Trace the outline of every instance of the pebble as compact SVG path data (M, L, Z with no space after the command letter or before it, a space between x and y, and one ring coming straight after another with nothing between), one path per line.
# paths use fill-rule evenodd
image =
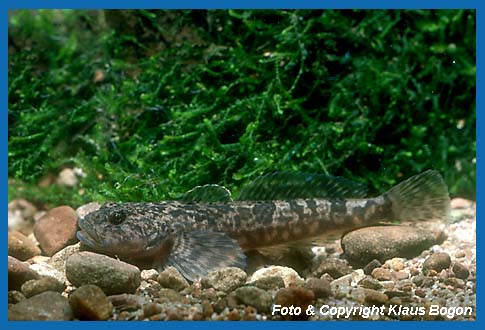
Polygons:
M165 288L161 288L159 292L159 296L158 301L161 303L166 302L170 302L174 303L175 302L179 302L188 303L188 302L187 298L183 296L177 291L173 289Z
M272 300L271 295L265 291L259 288L252 286L239 287L241 288L236 289L235 293L237 301L243 304L255 307L259 312L265 312L269 310L271 306Z
M423 298L426 297L426 290L425 290L421 288L417 288L414 293L419 297Z
M32 264L28 267L38 273L41 276L46 277L50 277L55 278L58 282L63 283L67 282L66 281L65 271L64 269L64 273L62 273L48 263L42 261L42 262Z
M289 287L280 289L276 294L274 300L274 305L280 305L284 307L288 307L292 306L301 308L303 312L298 316L282 316L283 319L307 319L308 317L304 311L306 311L309 305L313 304L315 299L314 293L307 289L299 287Z
M157 270L153 269L144 269L146 270L141 270L141 280L147 281L150 280L157 280L159 273Z
M106 320L110 318L112 314L113 308L112 304L105 294L102 289L95 285L88 284L79 287L69 296L69 303L73 311L75 317L81 320Z
M49 256L51 256L65 247L77 241L76 235L77 229L77 214L70 206L60 206L50 210L35 223L34 230L34 234L39 243L42 250Z
M433 230L403 226L376 226L359 229L351 232L342 239L342 245L346 257L352 265L360 267L365 265L374 259L384 262L385 260L397 257L410 258L419 255L423 250L436 244L440 244L445 238L443 231L439 230Z
M62 273L65 278L66 268L66 263L68 258L73 254L81 252L80 249L80 242L76 243L77 244L67 246L55 254L48 260L48 264L59 272Z
M76 213L77 215L80 219L85 217L86 215L90 213L98 210L101 206L101 204L97 202L91 202L87 204L81 206L76 209Z
M187 281L180 273L175 267L169 267L164 270L158 275L157 280L160 285L165 288L170 288L179 291L183 290L185 288L189 287L189 283Z
M388 281L392 279L393 277L391 271L387 269L381 267L373 269L372 274L371 274L374 279L382 281Z
M404 259L400 258L393 258L389 261L391 269L395 271L396 272L403 270L405 266Z
M252 282L249 283L254 286L255 286L264 290L273 290L285 287L285 283L282 277L280 276L270 276L266 277L262 277Z
M31 297L35 295L39 294L43 292L50 291L62 293L65 288L64 282L60 282L56 279L52 277L44 277L39 279L30 280L24 283L21 287L21 292L27 297Z
M431 270L438 272L449 267L451 263L451 258L449 254L445 253L435 253L431 255L424 261L423 266L423 271L426 273Z
M336 279L343 276L351 273L352 269L345 260L337 259L331 258L333 259L326 259L322 261L317 267L312 270L312 277L320 277L325 273L329 274L332 278Z
M36 279L40 278L39 274L29 268L29 264L21 261L13 257L8 256L8 290L20 290L22 284L29 280Z
M288 287L293 284L302 284L304 281L297 272L293 269L288 267L280 266L271 266L269 267L263 268L256 271L251 277L248 282L251 283L260 280L264 278L279 277L283 280L285 287Z
M370 277L365 277L358 283L361 287L371 289L377 290L382 288L383 287L381 283L378 281Z
M144 298L138 295L132 294L128 294L124 293L126 294L122 294L112 295L108 296L108 300L112 303L113 306L120 310L127 311L135 311L140 309L143 304L144 300Z
M143 318L149 318L155 315L160 314L163 310L160 304L154 303L148 303L143 306Z
M140 271L137 267L121 261L111 258L107 256L85 251L74 254L67 259L66 268L66 274L69 281L74 285L78 287L88 284L93 284L98 286L108 295L123 293L134 293L141 282L141 276Z
M367 275L371 275L372 271L376 268L381 267L382 265L380 261L376 259L374 259L368 263L363 269L365 274Z
M454 273L457 278L465 280L469 277L470 273L467 267L462 264L458 262L455 262L452 268L453 273Z
M304 287L309 290L311 290L314 294L315 298L326 298L330 296L332 291L331 290L331 286L330 282L326 279L318 278L310 278L305 281Z
M245 284L247 278L247 274L241 269L236 267L228 267L223 269L217 270L206 275L201 281L202 287L207 288L212 287L219 291L230 292Z
M9 308L8 313L8 320L70 320L73 318L73 314L69 304L68 300L59 293L50 291L47 291L39 294L27 299L23 300Z
M364 300L367 304L372 305L382 305L386 303L389 299L387 295L376 290L362 288L364 295Z
M20 260L24 261L28 259L41 254L41 250L27 237L18 231L10 231L8 234L8 254Z

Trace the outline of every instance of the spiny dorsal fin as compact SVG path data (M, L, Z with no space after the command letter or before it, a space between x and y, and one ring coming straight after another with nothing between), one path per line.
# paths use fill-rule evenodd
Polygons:
M322 174L279 172L275 172L270 174L259 177L247 185L243 187L237 200L280 200L302 198L332 198L336 199L351 198L362 198L366 196L367 188L362 185L343 178L324 175Z
M181 201L189 203L203 202L204 203L227 202L232 202L231 192L226 188L222 186L214 184L208 184L201 186L197 186L186 193L182 196Z

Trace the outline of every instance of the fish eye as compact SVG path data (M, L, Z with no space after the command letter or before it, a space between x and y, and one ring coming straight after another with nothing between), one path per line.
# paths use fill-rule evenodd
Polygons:
M118 210L111 212L108 216L108 222L114 225L118 225L122 223L126 218L126 212L123 210Z

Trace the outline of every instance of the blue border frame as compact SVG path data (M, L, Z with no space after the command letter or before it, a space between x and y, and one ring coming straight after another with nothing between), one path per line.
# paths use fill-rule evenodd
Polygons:
M483 102L480 92L483 70L480 60L484 54L482 46L483 42L485 15L481 9L481 1L466 0L462 1L442 0L396 0L391 2L387 0L337 0L331 1L297 0L238 0L230 2L226 0L211 0L198 1L194 0L162 1L158 2L147 0L128 1L100 0L72 0L68 2L56 0L16 0L5 0L0 3L1 11L1 49L2 69L1 82L2 90L1 97L2 107L0 124L4 127L0 130L1 138L1 160L2 180L5 184L0 191L1 199L6 202L2 204L3 224L7 224L8 184L7 132L8 118L7 110L8 70L8 9L63 8L91 9L100 8L165 8L169 9L234 8L288 8L317 8L340 9L356 8L367 9L459 9L464 8L477 10L477 91L476 95L477 109L481 108ZM2 327L23 328L37 327L44 328L69 328L106 327L110 328L120 326L130 328L162 327L167 328L198 328L203 329L248 328L291 328L300 327L303 323L287 322L167 322L162 323L152 322L127 322L123 323L97 322L7 322L7 300L5 294L0 309L0 320ZM350 328L356 326L378 328L387 328L390 324L386 322L378 322L363 321L359 322L308 322L303 324L308 329L333 328ZM456 323L447 321L421 322L416 321L411 324L399 322L391 324L396 328L420 327L432 328L454 327ZM477 164L480 164L483 134L483 115L477 110ZM480 311L479 298L484 291L477 282L477 322L460 322L459 327L480 327L484 325ZM485 209L482 205L484 181L481 171L477 168L477 214L481 214ZM1 288L4 294L7 290L7 272L2 272ZM3 246L7 248L7 229L2 236ZM482 226L478 220L477 225L477 235L481 234ZM480 246L477 241L477 250Z

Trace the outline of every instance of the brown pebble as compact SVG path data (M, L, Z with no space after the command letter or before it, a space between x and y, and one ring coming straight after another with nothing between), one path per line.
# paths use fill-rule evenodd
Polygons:
M35 245L33 241L24 235L20 232L16 231L12 231L8 233L8 254L20 260L24 261L28 259L41 254L41 250Z
M389 299L389 297L385 294L375 290L371 289L361 289L364 290L365 298L365 302L370 305L382 305L386 303Z
M187 281L180 273L175 267L168 267L161 272L158 276L157 280L163 288L168 288L180 291L189 286Z
M145 318L149 318L154 315L159 314L162 312L162 306L161 308L160 304L154 303L148 303L143 306L143 317Z
M396 271L397 272L403 270L405 266L403 259L399 258L392 258L390 262L392 270Z
M77 241L76 235L77 231L77 222L78 220L76 212L69 206L60 206L50 210L34 224L34 234L38 241L43 251L49 256L51 256L65 247Z
M417 269L418 268L413 267L409 268L409 271L411 275L411 276L415 276L419 274L421 272Z
M466 255L464 251L457 251L455 254L455 258L464 258Z
M441 272L440 271L449 267L451 263L451 257L446 253L435 253L431 255L424 261L423 266L423 270L426 274L427 271L433 270L437 272Z
M418 288L415 290L415 294L419 297L424 298L426 295L426 291L424 289Z
M242 320L247 321L252 321L256 320L257 310L253 307L251 306L247 306L244 310L244 312Z
M222 298L215 302L215 304L213 306L215 312L218 313L222 313L222 312L227 306L227 300L226 298Z
M352 272L352 268L351 268L346 261L339 259L324 259L312 272L312 276L320 278L323 274L328 273L333 279L337 279Z
M229 312L227 316L228 318L228 320L235 321L240 320L240 314L238 310L237 309L233 309L233 310Z
M20 290L23 283L29 280L41 278L39 274L29 268L29 264L21 261L13 257L8 256L8 290Z
M203 300L201 304L202 308L202 311L204 318L210 318L213 313L214 313L214 309L211 303L207 300Z
M382 265L380 261L376 259L374 259L368 263L363 269L365 274L367 275L371 275L372 271L376 268L381 267Z
M458 262L455 262L452 268L452 270L456 277L461 279L465 280L469 277L470 273L467 267L462 264Z
M109 301L118 309L125 311L132 310L137 310L141 308L143 298L137 295L133 294L118 294L116 295L112 295L108 297Z
M378 280L383 281L388 281L392 279L392 274L388 269L382 268L378 267L380 268L375 268L372 272L372 277Z
M112 314L113 306L101 288L100 288L95 285L83 285L74 291L69 298L69 303L76 317L81 320L106 320L110 318Z
M298 287L282 288L277 292L273 302L284 307L291 307L289 306L300 307L303 311L307 310L309 305L313 304L315 297L313 292L309 290L302 288ZM301 320L308 319L309 316L302 312L299 316L294 315L294 316L287 315L281 317L284 319L288 319Z
M365 277L358 283L361 287L371 289L379 289L383 287L381 283L378 281L370 277Z
M330 283L328 280L324 279L312 278L308 278L310 279L307 279L304 286L305 288L311 290L314 294L316 299L317 298L326 298L330 296L331 294L331 288Z
M401 280L408 279L409 278L409 274L405 272L401 271L397 271L397 272L392 273L392 276L395 277L393 278L397 280Z
M166 288L162 288L159 292L159 298L156 300L161 303L168 302L173 302L188 303L188 299L175 290Z
M167 315L166 320L183 320L183 316L180 310L176 308L171 308L167 311Z

